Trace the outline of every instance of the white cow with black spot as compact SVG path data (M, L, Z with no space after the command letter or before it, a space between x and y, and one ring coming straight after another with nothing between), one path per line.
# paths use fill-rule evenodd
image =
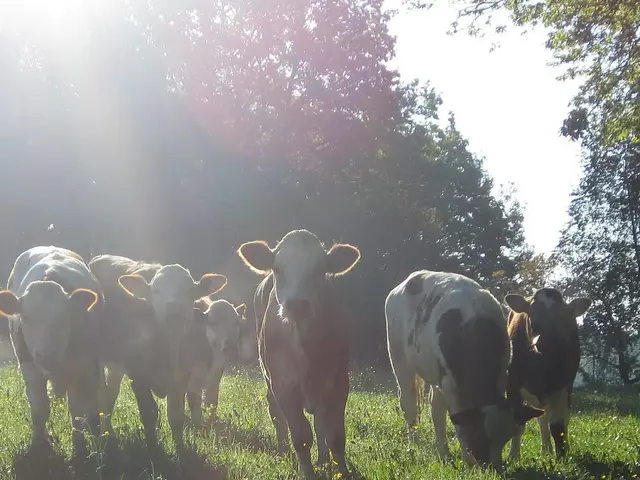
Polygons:
M541 415L542 411L521 405L512 405L505 397L508 367L511 353L506 321L499 303L490 293L473 280L458 274L421 270L413 273L389 293L385 306L389 355L400 393L401 407L411 432L417 421L419 400L418 393L419 378L431 387L431 411L439 454L444 460L450 457L445 434L446 413L447 409L463 449L463 457L470 463L490 464L500 469L502 465L501 453L505 445L515 434L517 424L523 424L532 417Z

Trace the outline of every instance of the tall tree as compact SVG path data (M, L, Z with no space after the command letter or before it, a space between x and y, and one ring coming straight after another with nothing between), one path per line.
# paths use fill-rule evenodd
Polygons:
M583 338L599 361L615 369L624 383L634 383L640 380L640 365L634 353L640 340L640 240L640 146L627 142L619 142L611 147L606 146L596 131L590 130L584 138L590 148L584 162L584 176L570 206L570 223L563 233L558 251L558 256L569 273L568 288L583 291L596 300L585 321L582 331Z

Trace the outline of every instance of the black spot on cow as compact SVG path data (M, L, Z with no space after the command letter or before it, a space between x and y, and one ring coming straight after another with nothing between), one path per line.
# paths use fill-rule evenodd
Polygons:
M479 407L496 403L503 396L500 391L499 380L507 350L509 346L509 341L506 330L502 331L500 326L501 322L488 317L478 317L463 324L463 317L461 309L449 309L438 320L437 331L440 335L439 340L439 345L448 368L460 389L460 398L466 399L468 403L467 408Z
M427 297L424 303L421 316L421 320L423 325L427 323L429 320L435 307L441 299L443 295L437 294L439 295L431 295Z

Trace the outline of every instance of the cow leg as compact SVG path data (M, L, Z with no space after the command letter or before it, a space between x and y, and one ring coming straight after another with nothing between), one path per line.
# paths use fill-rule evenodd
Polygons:
M550 396L549 409L549 428L555 444L556 456L559 458L566 457L568 445L567 432L569 420L569 402L568 389L565 388L557 392L555 392Z
M178 453L183 452L184 442L184 437L185 407L185 389L180 387L172 386L169 391L167 398L167 413L173 439Z
M291 434L293 445L297 455L300 469L306 478L313 478L315 474L311 459L311 448L313 444L313 433L310 425L304 414L302 402L298 389L292 391L282 390L282 394L275 390L274 395L279 401Z
M520 454L522 439L525 429L525 425L517 425L515 434L511 440L510 453L509 455L512 460L516 460L520 458ZM544 417L540 417L539 420Z
M141 419L145 432L147 443L150 448L155 448L157 445L157 426L159 413L157 404L150 389L133 380L131 386L137 401Z
M207 423L211 423L216 419L219 396L219 389L221 380L224 370L223 366L222 368L214 368L208 377L204 400L205 406L210 413L207 420Z
M552 453L551 439L551 435L549 421L549 414L547 410L543 415L537 418L537 421L540 429L541 435L542 453L547 455Z
M108 365L106 369L105 381L106 387L104 390L104 401L105 414L112 414L120 391L122 380L124 376L124 372L115 365Z
M200 428L202 424L202 391L194 392L189 391L187 394L187 400L191 414L192 423L195 428Z
M327 442L327 436L326 427L329 419L322 414L325 412L317 411L314 415L314 428L315 430L318 448L318 453L317 466L321 467L329 462L329 448Z
M400 397L400 404L408 429L409 441L415 441L415 427L417 422L418 408L418 394L416 386L416 372L411 369L405 358L404 354L390 348L390 356L393 370L398 386Z
M276 431L278 450L279 455L285 455L289 447L288 438L288 428L285 416L278 404L270 388L267 388L267 400L269 413Z
M337 379L338 386L333 398L330 394L325 404L326 414L323 419L323 430L326 438L326 442L331 451L334 460L338 466L338 471L344 476L348 475L345 452L346 437L345 432L345 411L349 387L349 380L346 370L342 378ZM320 455L320 444L317 449Z
M47 393L47 381L37 368L33 362L22 362L20 366L25 384L26 389L26 393L30 407L33 431L32 434L32 446L36 448L46 444L47 440L46 425L50 410L49 399Z
M73 434L72 439L75 456L81 457L86 455L86 446L84 430L88 430L87 434L95 438L100 437L100 419L98 409L98 399L100 387L99 383L92 378L86 378L73 382L68 388L67 393L69 408L72 419Z
M447 408L444 396L438 386L432 385L430 391L430 395L429 397L431 409L431 414L436 440L437 449L441 460L448 461L451 457L446 436L446 420Z

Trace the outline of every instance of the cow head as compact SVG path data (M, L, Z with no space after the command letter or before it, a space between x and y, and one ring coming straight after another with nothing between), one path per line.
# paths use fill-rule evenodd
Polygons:
M265 241L256 241L243 244L238 251L245 264L255 272L264 275L273 272L276 298L280 306L280 315L289 321L300 322L314 317L319 307L319 297L327 277L344 275L356 265L360 258L360 251L352 245L336 244L327 252L316 236L307 230L294 230L285 235L275 248L271 249Z
M591 305L592 301L588 298L580 297L573 299L570 303L566 303L561 292L552 288L541 288L529 299L517 294L509 294L505 296L505 302L515 313L525 313L531 318L531 326L535 334L543 334L567 328L575 327L577 317L584 315Z
M226 276L210 273L203 275L199 281L194 281L189 271L180 265L175 264L162 266L148 283L141 275L122 275L118 281L121 287L130 295L140 299L144 299L152 305L155 315L156 321L179 334L185 333L190 327L193 322L193 304L199 298L211 295L221 290L227 283Z
M215 355L222 354L227 361L236 359L238 355L242 340L240 336L240 331L241 323L246 322L244 315L246 307L245 303L235 307L226 300L221 299L211 303L207 310L203 312L196 307L195 310L196 319L202 323L205 328L207 339Z
M203 275L199 281L194 281L189 271L180 265L175 264L164 266L158 270L149 283L140 275L122 275L118 281L121 287L130 295L148 302L152 305L155 318L164 334L168 340L170 365L177 366L179 344L182 336L186 334L194 323L193 304L199 298L213 294L223 289L227 282L226 276L210 273Z
M502 468L502 452L506 443L516 434L518 425L523 425L531 419L542 415L544 411L529 406L525 404L516 404L504 398L498 398L495 404L465 411L451 416L458 437L463 448L471 454L476 463L483 465L491 465L497 469Z
M58 283L51 281L35 281L28 286L24 294L20 297L15 296L11 291L6 290L0 291L0 313L7 316L18 315L25 342L35 364L48 379L55 374L64 359L74 318L83 315L92 310L98 301L98 294L91 290L80 288L68 294Z

